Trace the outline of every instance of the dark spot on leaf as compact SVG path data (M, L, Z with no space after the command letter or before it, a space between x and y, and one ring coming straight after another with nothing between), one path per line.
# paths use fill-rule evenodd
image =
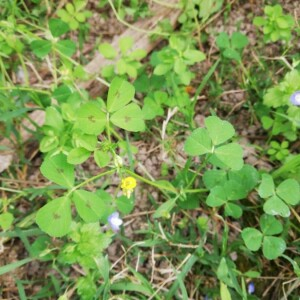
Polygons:
M131 117L125 116L125 120L124 118L125 123L127 123L131 121Z
M93 123L97 122L96 121L94 116L92 115L91 114L88 118L89 121Z
M58 167L57 172L61 174L64 173L64 169L60 168L59 169Z
M119 98L120 96L120 92L118 90L116 93L116 96L114 97Z
M86 207L90 208L91 210L91 207L90 202L86 202Z
M61 217L62 216L57 213L53 213L53 218L56 219L60 219Z

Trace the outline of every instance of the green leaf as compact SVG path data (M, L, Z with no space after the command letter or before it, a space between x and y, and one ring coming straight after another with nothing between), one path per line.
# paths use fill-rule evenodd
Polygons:
M258 16L259 17L255 17L253 21L253 24L256 26L260 27L266 24L266 20L262 17Z
M294 179L288 179L284 181L277 187L276 192L279 197L289 204L294 205L298 204L298 203L300 199L300 188L298 182Z
M160 206L158 208L152 217L157 218L163 217L164 218L170 218L170 214L171 210L175 207L176 203L176 198L172 198L174 199L170 199L164 203Z
M104 57L108 59L112 59L116 57L117 56L117 52L116 51L112 46L111 44L107 43L103 43L99 45L99 51Z
M218 145L223 143L231 138L235 133L235 131L233 127L229 122L221 120L221 119L215 116L211 116L207 118L204 121L210 137L214 145Z
M247 191L243 185L243 183L239 181L232 180L228 180L223 183L223 186L226 194L226 198L229 200L237 200L241 199L246 198L247 194L248 194Z
M205 185L208 189L212 189L214 187L218 185L223 185L224 183L227 179L227 172L226 172L222 170L206 170L203 176L203 181Z
M221 300L229 300L233 299L231 297L231 295L227 286L228 285L226 285L222 282L220 282L220 292Z
M66 197L61 197L51 201L40 209L37 213L36 218L36 222L41 229L42 230L51 236L56 237L61 237L65 235L70 231L71 223L71 208L70 199Z
M1 226L3 230L5 230L9 229L13 222L14 218L12 214L8 212L6 212L1 214L0 215L0 228Z
M69 97L72 93L72 92L68 86L66 85L60 85L60 86L56 88L53 92L52 97L58 101L59 103L63 103L66 102Z
M261 198L267 198L275 194L275 188L273 179L271 175L267 174L262 174L262 178L261 183L258 189L258 193Z
M240 218L242 216L243 212L242 208L239 205L229 202L225 204L225 214L226 216L230 216L236 219Z
M206 57L204 53L202 52L201 51L188 49L183 53L183 57L189 61L189 64L194 64L194 63L203 61Z
M50 31L53 37L58 37L68 32L70 28L69 28L68 24L59 19L50 19L49 22L48 21Z
M172 65L170 64L158 64L154 69L153 74L158 76L162 76L163 75L170 71L172 69Z
M206 204L211 207L217 207L221 206L227 202L225 189L224 188L223 186L215 186L217 187L212 188L206 200Z
M121 51L123 55L127 53L126 52L133 46L133 38L128 36L128 37L121 38L119 41L119 46Z
M224 57L238 61L242 60L241 59L241 57L239 53L235 50L231 48L226 48L228 49L225 49L223 53Z
M223 48L230 48L230 42L228 34L224 32L220 33L218 37L216 39L216 43L218 47L222 49Z
M34 40L30 45L31 48L33 52L37 57L42 58L46 56L51 50L52 46L51 42L47 40Z
M44 136L40 142L39 148L41 152L48 152L54 149L59 146L59 141L57 136Z
M55 129L57 133L61 133L63 131L64 127L64 123L62 117L60 113L57 109L52 106L46 108L46 112L45 121L44 125L50 126L51 128Z
M125 196L121 196L116 199L116 204L119 211L124 214L128 214L133 211L134 205L134 201L133 197L128 198Z
M116 126L126 130L136 132L145 130L145 125L142 112L138 105L134 103L132 103L115 112L111 117L110 121Z
M290 216L290 212L289 208L280 198L276 196L272 196L272 197L268 199L265 203L263 207L264 212L270 215L279 215L286 218Z
M104 129L107 121L106 119L106 115L101 109L101 105L97 102L88 102L90 103L83 104L79 109L76 115L76 122L75 127L81 129L84 133L97 135L101 133Z
M57 154L59 155L47 157L42 164L40 168L41 172L47 179L64 187L71 188L73 187L75 178L74 170L74 166L67 163L67 159L65 155L63 154Z
M257 170L253 166L246 164L240 170L236 171L229 171L228 176L229 180L234 180L238 182L242 183L243 187L248 194L257 184L259 180L259 174Z
M97 221L104 215L106 208L105 204L103 204L102 200L99 196L94 193L83 190L78 190L73 193L73 194L72 198L75 204L76 208L77 211L80 217L86 222L95 222Z
M153 119L157 116L163 116L164 112L164 111L159 103L153 99L149 97L146 97L144 100L144 104L142 110L143 116L145 120L149 120Z
M90 151L89 151L84 148L80 147L81 148L75 148L70 151L68 156L67 158L67 162L71 164L80 164L87 160L88 159L90 155Z
M110 154L107 152L102 151L100 150L96 150L94 153L94 159L97 165L101 168L102 168L108 165L111 159Z
M281 233L283 229L282 225L274 216L265 214L260 217L260 226L264 235L275 235Z
M73 41L69 40L63 40L59 41L55 44L56 48L58 51L66 56L70 57L75 53L76 49L76 45Z
M128 55L128 58L131 60L138 60L138 61L142 59L147 56L147 52L145 50L141 49L136 49L138 50L135 50Z
M134 97L135 91L134 87L130 83L123 79L118 77L115 77L112 81L109 90L107 100L107 108L110 113L121 109L122 108L131 101Z
M234 32L231 37L231 46L234 48L238 49L242 49L248 45L249 41L246 35L243 34L239 32Z
M284 253L284 252L286 248L286 244L284 240L282 238L270 236L265 236L263 242L263 253L266 258L270 260L276 259L279 256Z
M230 168L234 170L240 170L243 166L243 150L241 146L239 144L235 143L231 143L226 145L216 148L215 153L216 157L223 163Z
M241 234L247 248L251 250L252 251L257 251L261 246L263 236L261 232L254 228L248 227L244 229L243 230Z
M204 154L209 153L212 151L212 143L207 130L203 128L199 128L195 130L194 130L190 136L187 139L184 145L184 151L189 155L195 156Z

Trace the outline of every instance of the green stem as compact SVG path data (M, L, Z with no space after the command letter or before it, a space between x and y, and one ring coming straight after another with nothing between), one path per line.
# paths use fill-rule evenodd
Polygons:
M67 193L66 197L70 196L72 193L81 187L89 183L90 182L107 175L113 174L116 170L117 169L113 169L108 171L107 171L103 173L96 175L82 182L74 187Z
M146 179L143 177L128 169L124 169L125 172L133 177L134 177L147 184L158 188L162 190L165 190L173 193L178 194L181 192L186 193L204 193L208 191L207 189L185 189L179 190L173 187L169 186L162 185L150 180Z
M50 92L41 90L36 90L28 87L16 86L11 86L7 87L0 87L0 90L18 90L29 91L43 94L50 95Z

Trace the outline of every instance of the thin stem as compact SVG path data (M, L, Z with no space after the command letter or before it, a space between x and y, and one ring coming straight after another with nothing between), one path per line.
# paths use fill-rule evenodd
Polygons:
M90 182L107 175L113 174L116 170L115 168L113 169L100 174L94 176L82 182L74 187L67 193L66 197L70 196L70 194L71 194L76 190L81 187L89 183Z
M145 33L149 35L152 34L154 34L164 36L168 36L171 34L167 33L163 33L155 31L148 31L134 26L128 23L124 20L121 18L116 9L112 1L113 0L108 0L109 3L118 21L128 27L139 32Z

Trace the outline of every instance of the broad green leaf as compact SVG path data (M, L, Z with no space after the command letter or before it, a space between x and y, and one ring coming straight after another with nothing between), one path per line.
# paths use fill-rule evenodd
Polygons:
M78 190L73 193L73 194L72 198L76 207L76 209L80 217L86 222L95 222L99 220L103 215L105 213L106 207L102 200L99 196L92 192L90 192L83 190Z
M132 49L133 43L134 42L132 37L128 36L129 37L124 37L119 40L119 46L121 51L123 55L126 54L127 50L128 51L131 47Z
M54 149L59 146L59 141L57 136L44 136L40 142L39 148L41 152L48 152Z
M228 177L230 180L234 180L238 182L243 183L242 184L247 192L247 193L251 191L257 184L259 180L259 174L257 170L253 166L246 164L240 170L236 171L231 171L228 173Z
M140 108L137 104L133 103L129 104L123 108L117 111L111 116L110 121L116 126L126 130L135 132L142 131L145 129L145 125L142 112Z
M9 229L13 222L14 218L12 214L8 212L3 212L5 213L0 214L0 227L4 230L5 230Z
M58 101L59 103L63 103L66 102L69 97L72 93L72 91L70 89L67 85L61 85L55 89L52 94L52 97Z
M217 186L212 189L211 190L206 200L206 204L211 207L218 207L226 203L227 202L225 189L224 188L223 186Z
M289 204L294 205L298 204L300 200L300 190L299 183L294 179L288 179L284 181L277 187L276 192L276 194L282 199Z
M271 175L267 174L262 174L262 178L261 183L258 189L259 196L262 198L267 198L275 194L275 188L273 179Z
M230 202L227 202L225 206L225 214L226 216L230 216L236 219L240 218L242 216L243 212L242 208L238 205Z
M261 232L254 228L248 227L244 229L243 230L241 234L247 248L251 250L252 251L257 251L261 246L263 236Z
M59 19L50 19L49 22L48 21L50 31L53 37L58 37L68 32L70 28L69 28L68 24Z
M219 48L230 48L230 42L228 34L224 32L220 33L218 37L216 39L216 43Z
M207 118L204 121L210 137L214 145L218 145L223 143L231 138L232 138L235 133L235 131L233 127L229 122L221 120L221 119L215 116L211 116Z
M154 69L153 74L158 76L162 76L163 75L170 71L172 69L172 65L170 64L158 64Z
M183 53L183 57L189 61L189 64L194 64L194 63L203 61L206 57L204 53L200 51L196 50L188 49Z
M274 217L274 216L265 214L260 217L260 226L262 231L264 235L274 235L278 234L282 232L283 228L282 224Z
M149 97L146 97L144 100L144 104L142 110L143 116L145 120L149 120L153 119L157 116L163 116L164 112L163 108L161 107L160 103Z
M223 53L224 57L231 59L233 59L237 61L240 61L241 59L241 57L239 53L235 50L231 48L226 48L228 49L225 49Z
M254 25L259 27L264 25L266 24L266 20L262 17L258 16L259 17L255 17L253 20L253 23Z
M212 143L207 130L203 128L199 128L195 130L194 130L191 134L187 139L184 145L184 151L189 155L195 156L204 154L209 153L212 151Z
M279 215L286 218L290 216L290 212L289 208L280 198L276 196L272 196L271 198L266 201L263 207L264 212L270 215Z
M226 198L229 200L239 200L245 198L246 198L247 194L248 194L242 182L233 180L226 180L228 181L224 181L223 186L226 194Z
M50 126L50 127L54 128L57 133L60 133L64 128L64 123L62 117L60 113L57 109L52 106L46 108L46 112L45 121L44 125Z
M37 57L42 58L46 56L51 51L52 45L50 41L46 40L34 40L30 45L31 48L33 52Z
M76 45L73 41L69 40L61 40L56 43L55 46L58 51L66 56L70 57L75 53L76 49Z
M106 115L101 109L101 105L97 102L90 102L85 104L84 104L79 108L77 113L76 116L76 120L75 127L78 128L87 134L93 134L97 135L101 133L104 129L107 121L106 119Z
M36 218L36 222L41 229L42 230L51 236L56 237L61 237L65 235L70 231L71 223L71 206L70 199L66 197L61 197L51 201L41 208L37 213Z
M249 41L246 35L243 34L239 32L234 32L231 37L231 46L234 48L238 49L242 49L248 45Z
M111 160L111 157L109 153L100 150L96 150L94 153L94 159L97 165L101 168L102 168L108 165Z
M203 176L203 181L205 185L208 189L212 189L214 187L218 185L223 185L223 184L227 179L227 172L226 172L222 170L206 170Z
M107 43L103 43L99 45L99 51L104 57L108 59L112 59L116 57L117 56L117 52L116 51L112 46L111 44Z
M112 81L109 90L107 100L107 108L110 113L120 110L122 108L131 101L134 97L135 91L134 87L130 83L123 79L118 77L115 77Z
M76 147L80 147L85 149L89 151L94 151L96 148L98 140L96 135L93 135L85 134L80 131L74 131L73 134L73 140Z
M146 58L147 52L145 50L141 49L136 49L138 50L135 50L128 55L128 58L132 60L140 60L144 58L145 56Z
M128 198L125 196L121 196L116 199L116 204L119 211L124 214L128 214L133 211L134 205L134 198L132 197Z
M235 143L231 143L226 145L216 148L215 153L216 157L223 163L230 168L234 170L240 170L243 166L243 150L241 146L239 144Z
M276 259L278 257L282 254L283 254L286 248L286 244L284 240L282 238L270 236L265 236L263 242L263 253L266 258L270 260Z
M45 159L40 168L41 172L45 177L51 181L64 187L70 188L73 187L75 178L74 170L74 166L67 163L67 159L65 155L63 154L59 154L55 156L49 156Z
M81 148L75 148L71 150L67 158L67 162L71 164L80 164L87 160L88 159L90 155L90 151L89 151L84 148L80 147Z

